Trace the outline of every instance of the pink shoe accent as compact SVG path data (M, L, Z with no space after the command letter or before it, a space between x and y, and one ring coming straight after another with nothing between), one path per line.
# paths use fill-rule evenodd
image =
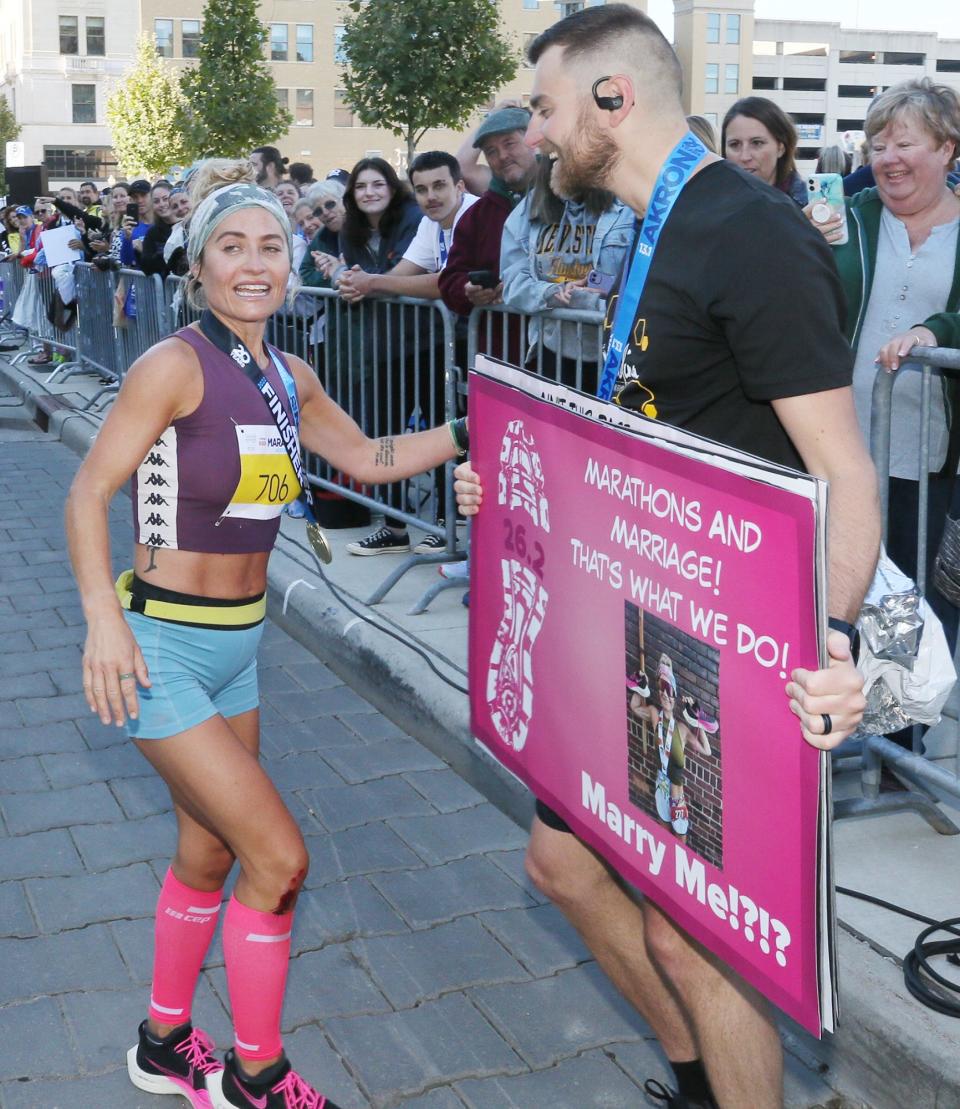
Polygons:
M286 1101L286 1109L323 1109L327 1099L316 1091L300 1076L295 1071L290 1070L281 1081L271 1088L272 1093L285 1095Z
M223 941L228 988L233 1016L236 1052L241 1058L268 1059L281 1053L280 1017L289 961L292 913L280 915L254 910L242 904L233 896L228 903L224 923Z
M193 996L201 966L216 928L222 899L222 891L208 892L196 890L180 882L169 868L158 900L155 924L155 950L153 980L149 1017L160 1024L178 1025L190 1021Z

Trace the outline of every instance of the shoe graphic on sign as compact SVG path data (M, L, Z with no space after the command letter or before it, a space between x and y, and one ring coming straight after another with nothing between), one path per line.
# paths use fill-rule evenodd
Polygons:
M521 751L526 743L533 705L532 650L543 624L548 595L536 574L516 560L503 559L501 563L504 592L504 610L490 657L487 680L487 700L490 706L492 723L501 739L516 751Z
M526 432L522 419L516 419L509 422L501 444L498 486L498 505L506 505L510 510L521 507L528 513L534 524L545 532L550 532L548 502L544 492L544 476L539 455L535 449L533 436Z

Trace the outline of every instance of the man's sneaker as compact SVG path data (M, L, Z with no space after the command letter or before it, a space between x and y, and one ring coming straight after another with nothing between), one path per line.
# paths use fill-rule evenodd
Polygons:
M340 1109L335 1103L320 1094L292 1069L291 1064L285 1057L251 1081L240 1074L235 1055L232 1049L226 1053L225 1067L210 1082L211 1103L214 1109Z
M413 553L418 554L427 554L442 551L446 548L446 541L444 537L432 534L426 534L413 548Z
M691 728L700 729L709 734L715 734L719 728L719 722L703 710L697 701L691 697L685 697L682 711L683 719Z
M409 553L411 549L408 536L406 532L398 536L389 528L385 526L358 541L353 541L347 544L345 550L353 555L368 556Z
M646 699L650 699L651 691L647 677L643 669L627 675L626 684L628 689Z
M128 1073L131 1081L137 1088L155 1094L176 1094L185 1098L194 1109L211 1109L212 1104L207 1084L222 1072L222 1065L214 1055L214 1044L206 1034L188 1024L174 1030L162 1040L155 1040L147 1035L147 1022L143 1021L139 1028L138 1043L129 1049L127 1056Z
M716 1103L711 1099L707 1101L692 1100L666 1086L656 1079L647 1079L644 1085L644 1091L650 1103L657 1102L662 1103L666 1109L717 1109Z

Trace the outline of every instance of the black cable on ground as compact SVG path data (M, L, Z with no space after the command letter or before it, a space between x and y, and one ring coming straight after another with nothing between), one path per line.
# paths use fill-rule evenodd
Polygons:
M343 594L340 590L326 575L321 564L311 548L288 536L283 538L312 557L314 561L313 567L295 558L291 558L295 563L305 569L315 571L340 603L355 616L375 629L403 644L423 659L434 674L448 685L466 696L470 690L452 680L440 671L426 652L415 644L357 609Z
M960 1018L960 998L950 995L960 995L960 984L941 975L930 965L930 959L937 956L945 956L950 964L960 967L960 916L939 921L869 894L837 886L837 893L867 902L928 925L917 937L913 948L903 959L904 982L909 992L926 1007L945 1015ZM947 932L956 938L931 942L930 937L939 932Z

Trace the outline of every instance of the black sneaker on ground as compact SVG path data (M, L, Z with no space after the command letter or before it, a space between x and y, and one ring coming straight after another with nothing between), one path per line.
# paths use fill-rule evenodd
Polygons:
M176 1094L185 1098L194 1109L208 1109L212 1106L206 1082L222 1071L222 1065L214 1055L214 1042L203 1032L188 1024L175 1029L162 1040L155 1040L147 1034L147 1022L143 1021L139 1027L138 1042L127 1053L128 1074L132 1083L139 1089L155 1094Z
M662 1102L667 1109L718 1109L715 1103L711 1098L707 1102L690 1100L680 1093L674 1091L656 1079L647 1079L644 1085L644 1090L649 1102Z
M431 534L426 534L413 548L413 553L418 554L427 554L445 550L446 546L446 542L444 537Z
M398 536L389 528L384 526L361 540L348 543L345 548L347 552L355 555L366 556L400 553L410 553L409 535L405 532Z
M224 1069L210 1081L211 1103L214 1109L340 1109L335 1103L320 1094L292 1069L291 1064L285 1057L262 1073L253 1082L240 1074L233 1049L227 1052Z

